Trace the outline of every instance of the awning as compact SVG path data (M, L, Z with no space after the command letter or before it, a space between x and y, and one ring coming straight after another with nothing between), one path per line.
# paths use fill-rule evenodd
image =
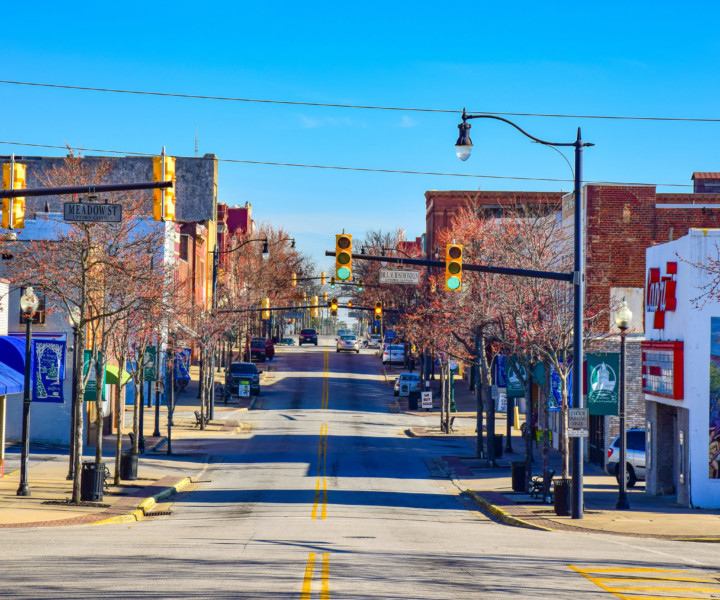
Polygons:
M0 395L23 392L24 388L25 345L24 341L8 336L0 336Z
M111 384L115 385L118 383L118 379L119 367L112 365L106 365L106 373L105 384ZM122 386L126 385L131 379L131 377L127 371L123 370L122 375Z

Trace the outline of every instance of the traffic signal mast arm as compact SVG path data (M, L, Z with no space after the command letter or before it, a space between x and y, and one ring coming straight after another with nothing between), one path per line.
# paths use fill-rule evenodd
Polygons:
M293 311L317 308L329 308L329 301L317 305L295 306L269 307L271 308L256 307L241 309L219 309L214 312L221 313L240 313L244 312L279 311ZM375 306L362 306L343 304L338 304L338 308L346 308L354 310L367 311L371 312L375 310ZM398 313L402 311L396 309L390 309L383 307L383 312Z
M121 191L129 191L147 189L152 189L173 188L173 181L165 181L163 182L149 182L114 184L103 184L87 186L71 186L0 190L0 198L30 197L58 195L87 194L91 195L97 193Z
M480 265L463 263L462 267L464 271L482 272L508 275L513 276L521 276L562 281L571 282L575 281L572 273L562 273L558 272L530 270L491 266L493 265ZM377 256L365 254L352 254L352 259L384 262L409 265L427 266L445 269L446 261L441 261L422 259L414 259L401 257ZM326 251L325 256L335 256L335 252L331 251Z

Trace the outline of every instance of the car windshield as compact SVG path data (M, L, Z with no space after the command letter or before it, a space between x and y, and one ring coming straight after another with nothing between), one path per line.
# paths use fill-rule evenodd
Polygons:
M404 350L404 346L402 345L391 345L390 347L392 351L402 351Z
M257 374L257 368L254 364L246 363L233 363L230 367L230 372L234 374Z
M252 343L251 341L251 346L254 348L264 348L264 343L260 341L253 341Z
M401 374L400 377L401 380L406 380L419 381L420 378L418 374Z
M347 341L355 341L356 337L351 335L345 335L341 337L342 340Z
M315 335L316 333L314 329L305 329L301 330L301 335Z

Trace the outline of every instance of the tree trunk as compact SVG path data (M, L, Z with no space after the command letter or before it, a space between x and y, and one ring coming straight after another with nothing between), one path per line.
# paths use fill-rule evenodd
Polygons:
M114 485L119 485L121 480L120 473L120 462L122 450L122 427L124 412L121 394L123 389L122 382L122 375L124 371L125 358L124 353L119 357L119 371L118 380L116 388L116 449L115 462Z
M444 369L441 368L440 373L440 428L442 432L445 432L445 420L444 416L445 406L445 390Z
M543 503L545 503L549 495L550 482L548 481L549 471L550 437L549 423L548 398L550 391L550 366L546 363L545 368L546 384L544 387L543 393L539 398L539 402L540 414L539 423L542 423L543 431L543 443L542 447L543 469L543 477L545 484L543 490Z
M201 366L199 386L200 404L200 413L203 418L201 418L200 429L202 430L206 429L204 416L206 415L206 390L207 388L205 380L207 375L203 367L206 363L205 359L207 354L205 350L203 350L203 355L201 361Z
M560 434L561 438L562 470L562 478L568 478L570 470L569 465L569 441L567 433L568 427L568 403L567 382L567 378L562 378L562 397L561 420Z
M97 379L96 390L96 433L95 456L95 463L102 463L103 435L103 430L104 418L103 405L104 379L103 374L104 365L103 360L96 360L96 375ZM106 358L103 353L102 358Z
M81 466L83 450L83 432L84 428L83 409L84 404L83 400L86 384L83 376L84 358L85 339L83 330L78 327L77 346L81 351L76 352L76 360L74 366L76 370L73 374L76 378L77 382L75 404L75 421L76 427L73 441L74 449L74 474L71 503L77 505L80 503L81 481Z
M526 422L525 433L525 491L529 493L532 474L532 464L533 460L532 451L532 424L533 420L532 416L533 412L532 403L532 378L529 361L526 367L525 387L526 407L525 424Z

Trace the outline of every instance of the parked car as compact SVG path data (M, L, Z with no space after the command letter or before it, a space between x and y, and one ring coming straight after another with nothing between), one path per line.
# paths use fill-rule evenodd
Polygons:
M382 354L382 364L404 363L404 345L400 344L385 344Z
M360 351L360 343L358 339L355 335L342 335L337 341L336 352L349 351L359 353Z
M260 395L260 387L259 378L260 372L255 364L244 362L234 362L230 365L228 382L230 389L230 394L243 397L248 393L256 396Z
M367 342L367 347L370 348L379 348L381 344L381 337L378 335L370 335Z
M421 388L420 375L415 373L402 373L395 382L394 387L394 395L399 396L401 385L408 385L408 392L420 392Z
M266 338L256 337L251 339L254 341L260 341L264 343L266 352L266 358L269 360L273 360L275 352L274 347L274 342L272 338Z
M315 329L308 328L306 329L302 329L299 335L299 345L301 346L304 344L314 344L316 347L318 344L317 333Z
M646 434L645 429L635 428L626 430L627 437L626 462L627 466L626 477L627 487L633 487L639 479L644 481L646 477ZM607 473L613 475L620 481L619 455L620 453L620 436L617 436L609 446L605 467Z
M282 338L281 344L282 343L283 345L287 345L291 346L295 345L295 341L294 338L288 338L290 337L286 338Z
M266 351L265 342L261 340L252 340L250 347L251 357L251 361L255 361L264 362L266 359Z

